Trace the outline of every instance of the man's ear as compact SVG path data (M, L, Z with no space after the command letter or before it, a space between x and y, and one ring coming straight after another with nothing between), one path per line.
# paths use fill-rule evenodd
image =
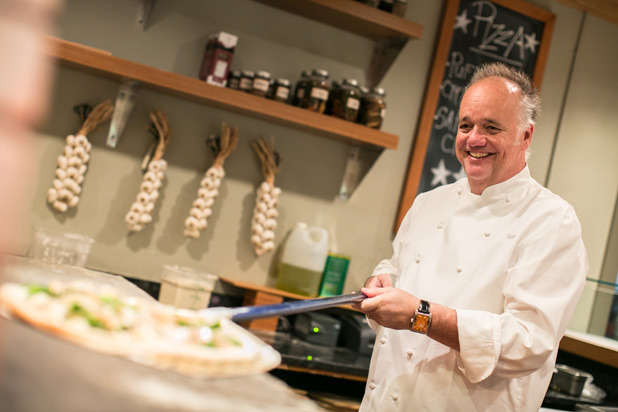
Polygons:
M532 137L534 130L534 124L530 123L524 131L523 134L523 139L522 144L527 148L530 146Z

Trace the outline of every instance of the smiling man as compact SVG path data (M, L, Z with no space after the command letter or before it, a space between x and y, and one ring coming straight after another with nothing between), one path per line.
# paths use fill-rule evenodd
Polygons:
M527 154L540 108L538 93L526 75L499 62L480 67L472 78L460 105L456 153L466 172L467 178L419 195L404 219L393 243L393 256L379 263L362 290L369 297L355 307L366 314L378 332L361 411L499 412L512 411L538 412L550 380L559 344L584 286L588 265L579 223L572 207L531 178L526 162Z

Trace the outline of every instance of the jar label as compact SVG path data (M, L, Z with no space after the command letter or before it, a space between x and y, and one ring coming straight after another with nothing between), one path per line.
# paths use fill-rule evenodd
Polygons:
M327 101L329 93L328 90L326 90L319 88L314 87L311 91L311 97L321 100Z
M250 90L252 85L252 80L248 78L242 78L240 81L240 89L245 90Z
M289 95L289 88L283 87L278 87L276 91L276 96L282 99L287 99Z
M346 106L349 108L354 110L358 110L360 105L360 101L358 99L354 98L348 98Z
M266 92L268 89L269 85L269 81L264 79L256 78L255 78L253 82L253 89L261 90L262 91Z
M296 97L300 99L304 97L305 90L303 89L305 88L299 88L297 92Z
M383 110L382 108L380 112L380 116L383 120L385 118L386 110L384 107Z

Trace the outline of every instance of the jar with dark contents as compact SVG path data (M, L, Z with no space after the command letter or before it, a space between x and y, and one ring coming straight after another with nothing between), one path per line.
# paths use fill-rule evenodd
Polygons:
M272 95L272 99L286 104L289 100L290 92L290 84L289 80L282 78L278 78L274 83Z
M252 90L254 77L255 75L253 71L248 70L244 70L241 72L241 76L239 84L239 89L245 92L246 92L250 93Z
M379 1L380 0L356 0L359 2L363 4L365 4L371 7L378 7Z
M340 90L340 83L336 81L333 80L331 83L331 87L328 100L325 112L325 114L332 114L332 108L334 99L337 97Z
M261 97L265 97L268 91L270 83L271 77L270 73L265 71L258 71L255 75L253 80L251 94Z
M300 107L319 113L324 113L328 99L330 90L330 83L328 79L328 73L326 70L318 69L314 69L311 76L308 80L304 95L300 102Z
M301 74L300 79L296 83L294 91L294 94L292 98L292 105L299 106L301 101L304 97L305 91L306 86L311 74L310 70L304 70Z
M407 0L394 0L393 6L392 9L392 13L400 17L404 17L406 13L407 7Z
M342 119L354 122L357 118L359 111L361 100L361 92L359 88L358 81L354 79L344 79L342 84L339 87L331 100L331 115Z
M234 70L229 73L229 75L227 81L227 87L231 89L238 90L240 87L240 79L242 74L240 70Z
M359 113L358 122L368 127L376 129L380 129L386 112L385 93L384 89L380 88L373 88L370 92L364 95L361 101L361 105Z
M379 4L378 7L379 9L387 12L392 13L393 8L394 0L379 0Z

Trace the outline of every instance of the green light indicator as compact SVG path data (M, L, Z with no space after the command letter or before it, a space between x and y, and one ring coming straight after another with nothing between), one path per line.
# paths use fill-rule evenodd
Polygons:
M307 360L311 361L313 358L311 355L308 355L307 358Z
M314 333L319 333L319 328L318 327L314 327L313 330Z

